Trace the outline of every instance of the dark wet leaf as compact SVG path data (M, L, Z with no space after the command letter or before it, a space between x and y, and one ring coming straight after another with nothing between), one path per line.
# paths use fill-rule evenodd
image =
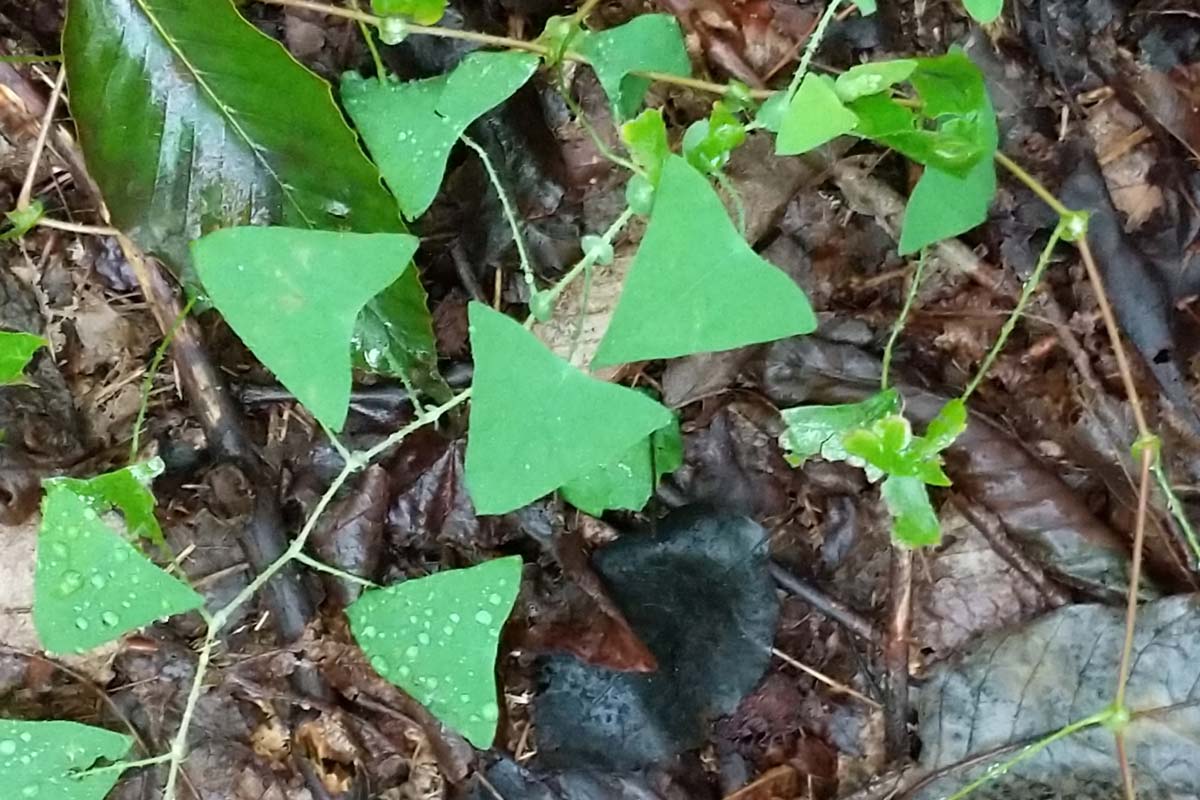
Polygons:
M366 470L352 492L339 499L321 518L309 541L312 552L320 561L369 580L377 580L383 554L383 528L389 497L387 472L376 464ZM339 578L329 577L327 582L332 588L330 592L337 606L344 607L353 602L362 592L362 585Z
M630 769L657 763L705 742L711 720L731 712L760 679L769 661L779 604L768 571L765 531L747 518L694 508L676 512L658 524L656 533L628 534L593 557L595 567L608 584L611 595L659 662L659 671L645 676L594 668L565 657L548 658L543 671L544 690L536 702L534 713L542 763L554 766Z
M1061 609L1023 627L990 636L972 646L961 662L937 670L920 692L919 713L922 748L920 763L925 770L947 769L971 756L1009 747L971 769L955 769L914 795L921 800L941 798L966 784L989 764L1015 755L1017 747L1106 708L1112 701L1124 627L1122 609L1084 604ZM1140 607L1127 700L1134 717L1124 733L1139 797L1193 797L1200 793L1200 775L1193 766L1200 758L1200 608L1195 596L1179 596ZM1050 797L1074 800L1121 796L1121 784L1112 731L1102 726L1064 738L970 795L981 800Z
M71 0L62 44L71 92L71 107L89 170L100 186L114 223L141 247L161 257L189 282L194 281L188 243L221 227L270 224L365 233L404 231L395 206L335 105L329 85L295 61L284 48L245 21L228 0L197 4L158 0ZM372 317L361 342L363 360L387 375L409 368L418 384L437 385L430 319L416 269L409 270L368 307Z
M489 520L477 517L464 483L464 440L449 442L436 433L419 433L406 442L398 459L389 468L393 498L387 512L386 529L389 545L400 550L412 548L428 552L437 552L447 545L466 550L493 546Z

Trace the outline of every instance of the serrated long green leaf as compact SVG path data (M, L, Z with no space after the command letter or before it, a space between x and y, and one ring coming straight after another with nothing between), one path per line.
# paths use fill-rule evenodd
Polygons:
M150 460L86 479L64 477L48 479L45 483L48 487L63 487L82 499L96 511L102 514L115 508L121 512L128 536L145 538L156 544L163 544L164 538L154 512L156 502L150 486L154 478L163 473L164 464L161 458L155 457Z
M346 610L353 634L377 672L421 702L433 714L466 737L475 746L485 750L493 744L499 712L494 671L500 632L514 605L520 585L522 562L517 556L492 560L471 568L450 570L368 591Z
M0 386L20 382L23 378L24 372L36 351L48 344L45 339L32 333L0 331Z
M68 721L29 721L0 719L0 775L5 787L5 796L25 800L103 800L120 778L121 772L116 769L79 777L73 774L95 766L99 761L114 762L124 757L132 745L132 738L103 729Z
M393 284L409 263L420 241L408 234L358 234L288 228L244 227L216 231L193 244L197 272L214 303L239 337L321 423L339 432L347 415L351 385L351 340L355 321L364 305L386 287Z
M671 423L672 413L640 392L589 377L557 357L518 323L480 303L471 303L469 313L475 365L470 428L466 457L466 480L472 500L479 514L499 514L520 508L598 466L617 460L647 435Z
M686 77L691 74L691 64L678 21L670 14L642 14L622 25L599 32L588 32L577 44L578 51L588 59L619 120L625 120L635 115L651 83L649 79L631 74L636 71L656 72Z
M83 651L117 638L123 634L162 618L198 608L204 601L190 587L156 567L103 521L94 507L65 486L49 484L43 503L43 517L38 539L33 616L38 636L48 652L63 653Z
M343 101L407 219L420 217L433 201L440 185L452 147L473 121L515 93L537 69L537 55L513 52L479 52L470 54L448 75L410 82L369 80L350 72L342 81Z
M271 224L366 233L404 231L396 206L335 105L329 85L293 59L283 47L243 19L229 0L69 0L63 44L72 111L88 167L101 189L114 223L145 249L161 257L189 283L195 280L187 245L203 234L222 227ZM388 292L406 299L404 306L421 312L372 327L369 346L379 352L382 339L390 358L374 359L383 368L393 362L412 370L415 384L437 383L431 322L417 272L411 269Z
M692 353L724 350L813 331L817 322L804 292L785 274L755 253L739 234L710 184L680 156L670 156L664 166L648 228L632 264L611 322L594 359L593 366L681 356Z

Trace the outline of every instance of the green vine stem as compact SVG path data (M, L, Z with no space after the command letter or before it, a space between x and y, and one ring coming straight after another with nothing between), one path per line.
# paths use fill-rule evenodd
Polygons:
M570 269L556 285L543 293L552 305L572 281L576 279L580 273L594 265L603 251L605 245L611 245L616 236L633 217L635 213L627 207L600 237L600 241L582 255L580 260L574 265ZM531 327L535 320L531 315L525 322L525 327Z
M1060 218L1041 254L1033 271L1023 284L1021 293L1015 306L1006 319L997 338L981 363L975 375L961 395L961 399L966 402L985 378L1010 337L1048 266L1054 250L1063 236L1065 226L1069 223L1065 218Z
M183 762L187 754L187 735L201 694L206 673L220 632L237 610L246 603L275 575L293 560L312 565L319 562L304 555L304 548L318 521L347 480L420 428L434 423L448 412L468 400L472 391L468 388L439 406L420 412L414 420L368 450L352 453L308 516L300 532L281 556L258 575L227 604L214 614L201 611L207 630L199 651L196 669L177 733L174 738L168 759L168 775L163 797L167 800L176 800L175 789ZM321 564L321 568L347 578L349 574Z
M836 16L841 0L830 0L818 22L817 26L810 35L798 66L787 91L789 99L795 95L807 72L828 26Z
M1152 468L1155 478L1164 497L1169 511L1178 523L1187 541L1198 564L1200 564L1200 540L1185 512L1181 501L1175 492L1162 466L1161 458L1156 458Z
M131 463L137 460L140 444L140 437L144 424L154 380L171 343L182 324L186 320L198 297L192 296L177 316L171 327L154 352L152 359L142 383L140 402L133 429L131 443L129 459Z
M483 165L486 173L499 198L503 212L511 231L518 253L520 264L524 279L531 295L537 292L533 268L515 209L489 156L482 146L464 134L459 139L477 154Z
M927 252L923 250L920 255L910 282L902 308L893 326L883 352L881 372L881 389L887 390L889 383L889 373L895 345L910 313L919 289L927 259Z
M1003 762L996 763L989 767L981 776L949 796L946 800L962 800L987 783L1005 774L1022 762L1038 754L1057 741L1083 730L1106 722L1114 716L1116 710L1111 707L1069 724L1047 736L1022 748L1015 756Z

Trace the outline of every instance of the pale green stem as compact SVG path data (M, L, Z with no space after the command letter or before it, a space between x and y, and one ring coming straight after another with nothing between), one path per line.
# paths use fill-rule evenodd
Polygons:
M816 27L810 36L796 71L788 89L788 95L789 99L794 96L807 72L828 26L836 15L841 0L830 0Z
M340 569L312 557L305 553L300 553L295 556L295 560L317 570L356 584L369 588L378 588L377 584L369 580Z
M1024 310L1041 280L1055 248L1062 236L1066 220L1060 220L1043 250L1033 272L1024 282L1017 304L1006 319L996 340L984 359L975 375L960 397L964 402L968 400L983 380L1008 340Z
M151 363L143 380L141 391L141 398L133 429L129 459L131 463L136 461L140 446L140 436L144 423L154 379L160 366L173 339L189 314L197 299L194 295L179 313L153 355Z
M1181 528L1196 559L1200 565L1200 540L1187 516L1182 503L1174 491L1169 480L1162 467L1161 459L1156 459L1152 468L1158 484L1166 499L1168 509Z
M378 82L382 84L386 83L386 69L378 48L374 40L373 29L360 19L357 23L361 34L372 58L376 71L376 77Z
M1054 743L1081 730L1103 723L1113 715L1114 709L1110 708L1069 724L1040 740L1024 747L1011 759L991 766L980 777L950 796L947 800L962 800L974 791L989 782L1005 774L1015 766L1041 752Z
M63 57L59 54L53 55L0 55L0 63L19 64L30 64L56 62L61 62Z
M561 97L589 136L600 155L612 163L637 174L644 174L641 169L631 161L619 156L604 142L595 128L588 119L584 111L570 95L569 90L565 87L559 85L558 90Z
M582 258L571 268L555 286L545 292L551 302L555 301L572 281L582 272L593 265L604 248L604 244L610 245L615 237L634 215L632 209L626 208L601 236L601 242L597 243L595 247L584 253ZM531 327L535 320L531 315L525 322L525 327Z
M127 770L152 766L169 761L171 753L164 753L159 755L135 761L122 761L111 764L95 767L80 771L72 774L76 779L107 772L116 771L123 772Z
M518 253L521 268L525 282L531 294L537 291L532 264L528 254L515 209L488 154L479 144L465 134L460 137L461 141L476 153L480 159L491 182L499 197L505 217L511 230Z
M918 259L914 273L911 279L901 311L894 324L883 352L881 374L881 389L888 389L890 366L892 361L894 348L900 334L906 323L918 292L926 262L927 253L923 250Z
M216 641L218 629L212 625L212 617L207 617L208 627L204 641L199 652L194 676L180 721L178 730L174 738L168 760L168 774L163 796L164 800L176 800L175 788L183 762L187 755L187 736L203 687L203 683Z

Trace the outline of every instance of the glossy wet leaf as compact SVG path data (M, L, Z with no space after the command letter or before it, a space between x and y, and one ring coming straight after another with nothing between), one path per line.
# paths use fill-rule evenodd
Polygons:
M600 516L605 510L618 509L640 511L649 499L662 476L677 469L682 463L682 440L677 418L672 424L651 434L646 440L639 442L615 461L601 465L579 476L561 487L562 498L577 508L593 516Z
M519 556L496 559L465 569L448 570L365 592L347 611L353 634L375 670L424 705L430 712L482 750L492 746L499 715L495 670L500 632L513 607L520 586L522 562Z
M356 319L365 304L397 279L407 267L420 242L408 234L358 234L283 228L242 227L217 231L194 243L193 252L199 275L214 304L240 338L318 420L335 431L340 431L347 415L351 384L351 339Z
M282 46L243 19L229 0L69 0L62 48L71 92L71 109L89 171L99 184L114 224L145 249L161 257L189 283L195 282L188 243L219 227L271 224L366 233L404 231L395 201L381 185L379 173L363 153L333 99L329 85L292 58ZM410 270L387 293L387 301L372 305L372 323L364 345L372 350L362 358L388 375L405 366L419 385L437 385L432 328L417 270ZM400 318L386 315L400 305L411 312Z
M640 392L589 377L555 355L518 323L484 305L472 302L469 309L472 346L475 360L470 429L466 458L466 477L471 497L479 514L501 514L523 506L597 467L619 458L651 433L672 423L672 413Z
M593 362L593 367L721 350L812 332L816 320L804 292L784 273L756 254L739 234L709 182L679 156L667 158L648 227L630 270L611 322Z
M0 331L0 386L24 382L24 371L37 351L49 343L43 338L32 333Z
M665 124L660 109L645 109L634 119L623 124L620 129L621 137L627 148L634 163L645 172L645 176L652 187L657 187L661 176L662 167L670 153Z
M690 508L671 513L651 531L630 532L595 554L593 563L628 622L658 660L660 669L650 674L624 673L583 664L568 656L553 656L543 661L543 691L535 698L534 718L540 762L547 766L588 766L594 770L630 770L661 763L708 740L711 722L731 712L761 678L768 664L778 616L779 599L768 572L767 535L762 527L745 517Z
M438 192L452 147L473 121L509 97L527 81L538 65L538 57L528 53L479 51L466 56L450 73L428 79L404 82L391 78L384 82L350 73L342 81L342 100L406 217L412 220L426 211Z
M588 59L619 120L627 119L635 115L651 82L648 78L630 74L636 71L650 71L686 77L691 75L691 64L678 21L671 14L642 14L622 25L599 32L589 32L576 43L576 49Z
M782 118L776 142L776 154L781 155L795 155L805 153L841 135L853 131L859 122L855 113L844 106L835 89L833 80L825 76L811 73L805 76Z
M5 786L4 795L15 800L103 800L121 776L121 770L106 771L79 778L74 773L107 763L116 762L125 757L134 742L130 737L99 728L68 721L29 721L0 719L0 776Z
M431 25L439 21L444 13L447 0L372 0L372 8L377 15L386 16L402 16L410 19L417 24L426 25Z
M855 65L837 77L835 83L835 89L838 96L843 102L851 102L861 97L882 92L909 79L918 66L918 61L911 59L898 59Z
M155 477L163 473L164 467L162 459L156 457L147 461L90 478L82 479L65 477L48 479L45 483L47 488L60 487L71 491L98 513L103 514L115 509L120 511L127 535L132 538L144 538L158 545L164 544L164 537L154 513L156 501L150 487Z
M95 647L159 619L198 608L204 601L190 587L159 569L105 523L93 504L67 487L49 483L43 503L43 516L38 539L33 614L36 631L45 649L55 653L77 652Z
M745 127L741 122L723 102L717 100L708 119L695 121L686 131L682 143L683 155L693 167L704 174L719 172L728 162L733 151L745 141L747 133Z
M880 392L860 402L835 405L819 405L782 409L780 413L787 428L778 440L792 466L798 466L812 456L819 456L830 461L844 461L849 456L842 444L842 434L868 425L885 416L899 412L901 406L899 394L893 388Z
M917 776L930 778L912 792L899 792L916 800L940 800L961 789L995 762L1017 755L1021 746L1107 708L1112 702L1124 635L1124 609L1112 605L1069 605L1021 626L1007 628L974 641L960 656L934 669L917 694L918 734L922 743ZM1200 601L1194 593L1141 604L1134 636L1126 702L1133 715L1123 734L1139 798L1192 798L1200 795L1200 682ZM1123 797L1122 782L1112 730L1098 726L1061 739L968 795L970 800L1010 800L1014 798L1054 798L1058 800L1087 800Z
M1003 0L963 0L964 6L973 19L980 23L990 23L996 20L1000 15L1003 9Z
M881 495L892 518L892 539L905 547L914 548L937 545L942 538L937 514L932 507L925 482L919 478L890 474L881 485Z

